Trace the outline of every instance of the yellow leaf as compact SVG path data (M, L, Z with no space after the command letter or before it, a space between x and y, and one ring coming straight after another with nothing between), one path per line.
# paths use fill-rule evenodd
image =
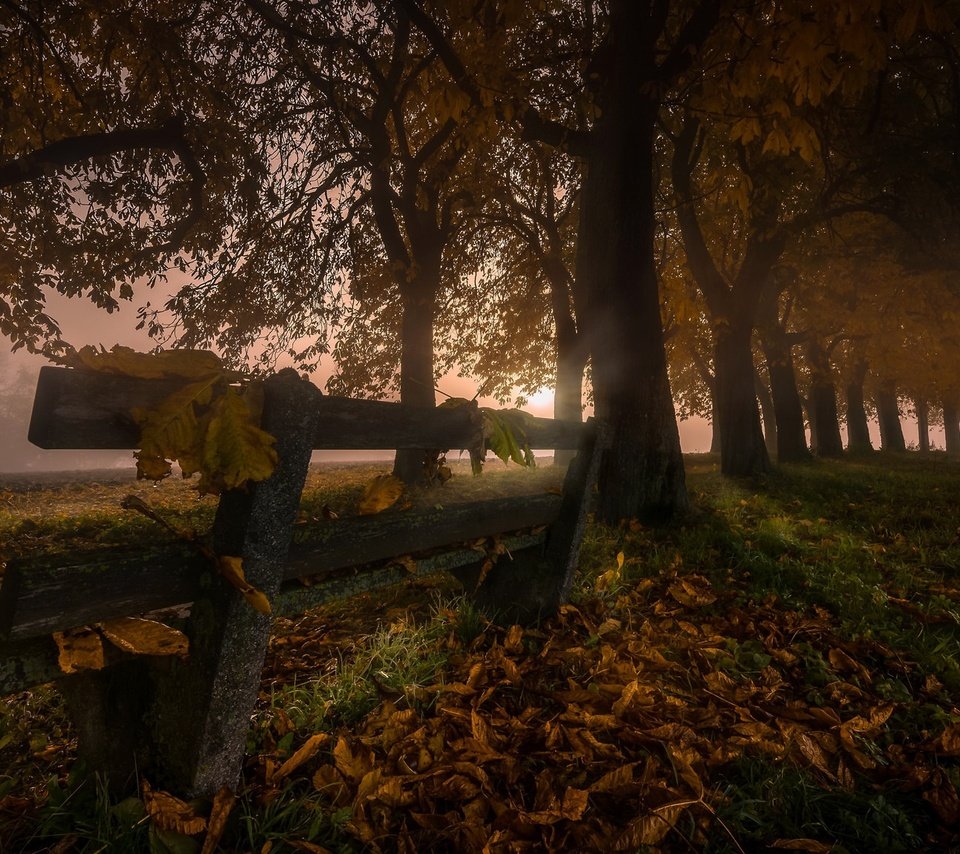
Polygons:
M201 854L213 854L217 849L236 799L234 792L229 788L225 786L215 796L208 821L208 827Z
M250 605L262 614L270 614L272 609L269 600L265 594L246 580L242 563L242 558L234 556L217 556L216 561L218 572L233 586L241 593Z
M172 350L153 353L140 353L128 347L116 345L109 351L89 346L82 347L67 362L73 366L101 372L151 379L178 377L192 379L225 372L221 361L213 352L192 350Z
M329 740L331 736L326 733L319 733L312 736L291 756L283 764L272 776L268 784L274 785L286 777L314 756L325 742Z
M62 673L69 674L85 670L98 670L104 668L104 658L102 641L98 633L89 627L83 627L62 632L54 632L53 636L59 650L58 663Z
M380 475L368 483L363 496L359 502L357 511L359 515L372 515L380 512L395 504L402 494L404 489L402 481L392 475Z
M164 791L154 791L145 779L142 784L142 794L144 805L157 828L187 835L196 835L207 828L207 820L196 814L193 807L184 801Z
M167 460L179 460L185 476L192 474L199 467L193 462L199 455L198 451L202 438L202 426L195 407L204 407L210 402L218 376L214 375L180 388L167 397L153 410L134 409L131 413L141 428L141 449L135 456L138 461L138 478L158 480L170 474L170 465Z
M217 493L225 489L235 489L250 481L263 481L271 475L276 465L277 455L273 446L274 438L253 423L251 412L242 394L233 388L227 388L224 394L212 402L203 445L200 491Z
M183 656L187 654L189 646L187 636L180 631L157 621L138 618L121 618L99 624L100 632L116 646L129 653L154 656L175 655Z
M134 457L137 461L137 475L138 479L146 479L154 481L159 481L170 475L171 471L171 463L162 457L155 454L147 453L141 450L135 453Z

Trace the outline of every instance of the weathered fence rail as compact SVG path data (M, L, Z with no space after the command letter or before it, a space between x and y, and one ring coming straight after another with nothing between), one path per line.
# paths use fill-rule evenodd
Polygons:
M79 730L82 752L90 765L121 786L136 768L183 794L209 794L237 779L249 713L254 705L271 619L254 611L189 544L173 543L98 551L67 558L55 555L10 561L0 586L0 691L5 693L58 677ZM283 371L264 382L263 428L275 436L279 463L270 479L221 496L211 537L215 553L242 556L247 578L269 595L276 614L296 614L325 601L437 571L455 571L483 605L503 611L510 619L529 620L552 613L569 592L603 440L598 427L533 418L524 421L530 446L580 450L567 474L562 495L527 495L294 526L312 449L473 448L482 442L482 421L477 407L424 410L383 402L326 397L291 371ZM133 407L152 408L182 385L182 381L142 379L47 367L40 374L29 438L43 448L135 448L139 432L129 413ZM104 671L62 676L51 632L188 604L187 632L191 651L187 660L135 658L114 651ZM509 552L477 587L482 554L468 544L492 536L501 537Z

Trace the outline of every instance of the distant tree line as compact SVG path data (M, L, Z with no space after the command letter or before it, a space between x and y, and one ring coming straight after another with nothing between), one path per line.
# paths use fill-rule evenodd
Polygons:
M558 417L579 418L585 386L614 435L601 472L600 517L669 518L688 506L675 412L710 417L725 474L760 475L777 460L843 454L840 425L846 421L849 451L868 449L867 417L877 414L885 449L903 448L900 418L909 407L920 422L921 449L930 424L943 422L950 453L959 454L957 191L960 160L960 3L911 0L753 2L749 0L399 0L127 2L12 0L0 5L0 43L4 49L0 152L0 331L17 344L58 356L65 346L44 302L50 290L90 299L107 311L176 270L186 281L169 300L140 307L140 322L160 341L216 347L237 363L259 344L264 368L283 352L307 369L330 352L337 367L331 391L379 396L393 391L411 405L434 406L436 377L456 366L501 399L554 384ZM417 459L399 455L397 474L415 478Z

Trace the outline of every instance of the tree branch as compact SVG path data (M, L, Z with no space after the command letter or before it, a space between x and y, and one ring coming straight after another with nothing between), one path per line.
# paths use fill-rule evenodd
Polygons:
M199 169L183 130L182 122L177 119L171 119L158 126L116 130L107 132L69 137L51 143L28 154L0 164L0 189L4 189L23 183L40 179L96 157L103 157L138 149L170 150L177 154L192 176L195 168Z
M670 84L689 68L705 41L716 27L723 4L717 0L702 0L681 30L668 54L657 68L657 75L661 84Z

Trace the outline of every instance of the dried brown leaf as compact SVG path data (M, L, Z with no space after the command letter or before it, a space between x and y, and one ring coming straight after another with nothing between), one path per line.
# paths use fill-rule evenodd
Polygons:
M97 625L102 634L116 646L128 653L157 656L165 656L170 655L185 656L189 648L189 641L183 632L159 622L140 618L127 617L113 620Z
M88 627L82 627L61 632L54 632L53 636L59 650L58 663L61 670L65 675L86 670L98 670L104 667L104 657L102 639L96 631Z
M142 783L142 796L145 808L156 826L161 830L172 831L190 836L200 833L207 828L207 820L197 814L191 805L167 792L153 790L145 779Z
M793 839L778 839L771 843L769 847L784 850L792 850L808 852L811 854L828 854L832 851L834 846L830 843L826 843L811 839L799 838Z
M680 817L690 805L689 801L665 805L654 810L650 813L631 821L623 832L614 842L614 850L633 850L646 845L657 845L662 842L674 827Z
M373 515L381 512L396 503L404 492L404 484L400 479L392 475L379 475L369 482L366 487L357 509L358 515Z
M255 610L267 615L271 614L271 605L265 594L247 581L244 572L242 558L234 556L219 555L216 559L217 568L220 574L234 587L241 593L246 600Z
M336 767L349 781L358 782L372 769L372 757L369 750L362 745L357 745L357 750L354 749L344 736L340 736L336 745L333 750L333 754Z
M201 854L213 854L217 849L236 799L234 792L229 787L223 787L215 796L207 823L208 827Z
M314 756L323 744L330 740L331 736L325 732L312 735L294 754L292 754L274 774L271 780L267 780L268 786L277 784Z

